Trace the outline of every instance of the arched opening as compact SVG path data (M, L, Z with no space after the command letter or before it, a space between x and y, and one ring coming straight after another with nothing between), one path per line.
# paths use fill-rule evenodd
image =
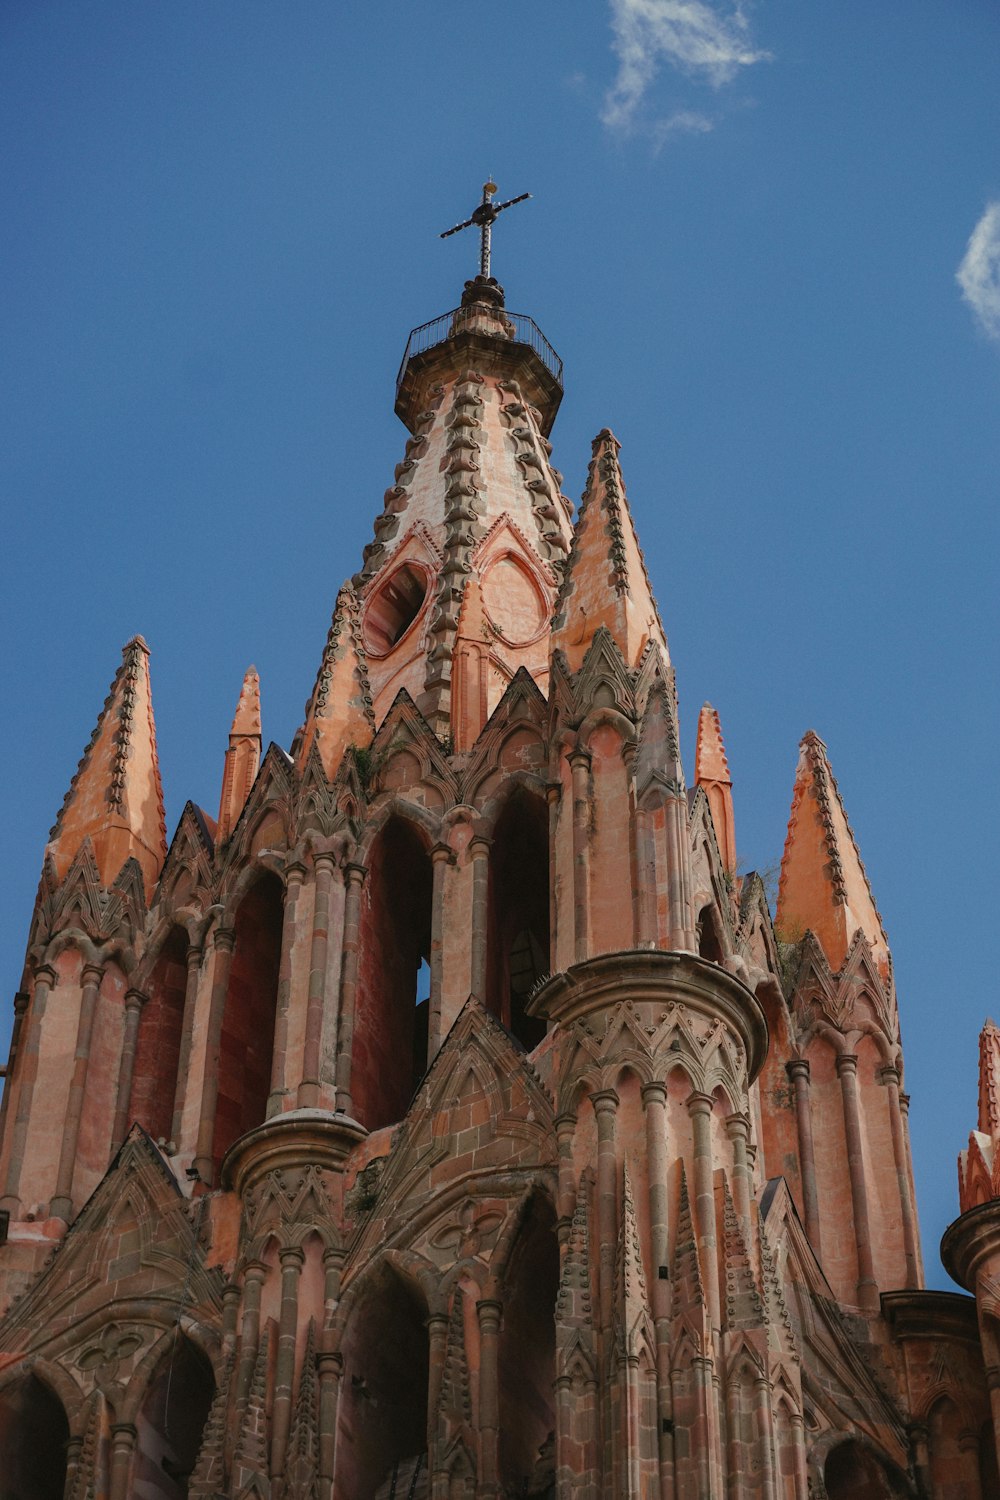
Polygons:
M698 950L701 957L717 964L722 965L725 955L720 919L714 906L710 904L704 907L698 916L697 923Z
M178 1334L153 1375L136 1420L136 1440L132 1471L132 1493L144 1500L187 1500L190 1477L196 1463L204 1429L215 1390L214 1376L209 1361L189 1340Z
M827 1457L823 1474L829 1500L884 1500L910 1495L909 1489L896 1467L878 1459L869 1449L852 1440L836 1446Z
M235 924L235 944L224 1011L219 1054L218 1089L213 1150L216 1174L223 1156L234 1141L265 1119L271 1072L283 914L283 887L277 876L265 872L246 893L238 909Z
M498 1350L499 1424L499 1469L505 1493L541 1499L554 1493L554 1454L555 1304L558 1288L559 1260L554 1211L546 1198L535 1196L512 1253L503 1284L503 1318Z
M489 866L489 910L487 940L487 1007L530 1052L544 1038L545 1021L528 1016L524 1007L535 984L550 970L548 820L543 799L517 787L506 802L495 827Z
M155 1140L170 1140L173 1127L173 1115L181 1041L187 973L188 934L178 925L172 929L163 944L149 979L147 1000L141 1015L135 1058L129 1120L138 1120Z
M409 822L394 816L373 844L363 896L356 1011L351 1060L352 1098L356 1117L371 1131L403 1118L416 1085L426 1069L428 1037L429 973L430 944L432 884L431 861L422 840Z
M955 1402L945 1396L936 1402L931 1411L928 1423L929 1453L934 1500L979 1500L979 1476L980 1468L977 1435L967 1430Z
M67 1447L70 1435L68 1422L62 1404L53 1392L34 1375L28 1375L0 1394L0 1500L63 1500L67 1474Z
M339 1407L334 1494L341 1500L363 1497L426 1495L429 1345L426 1324L428 1308L419 1291L387 1265L370 1275L348 1320L342 1344L343 1370Z
M367 603L364 614L363 633L367 650L372 656L383 656L389 653L408 631L422 609L429 587L429 576L423 568L411 562L406 562L394 571Z

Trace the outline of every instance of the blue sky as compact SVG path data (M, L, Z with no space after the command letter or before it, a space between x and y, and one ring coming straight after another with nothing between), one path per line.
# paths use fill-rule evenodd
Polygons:
M1000 471L1000 12L993 0L763 1L741 9L695 0L509 0L500 8L382 2L376 5L8 0L0 13L2 163L0 488L7 517L2 596L6 664L0 1004L8 1024L44 842L128 636L148 638L170 831L189 796L215 814L228 727L245 666L261 670L265 737L289 744L314 677L338 583L356 568L405 436L392 411L393 381L409 328L452 307L476 260L473 236L437 237L471 210L485 175L534 199L501 219L493 259L511 308L532 313L566 362L566 399L552 436L569 495L580 495L592 436L607 423L622 441L626 482L677 666L689 770L698 705L709 698L720 711L736 786L737 840L745 867L772 868L781 856L799 736L812 726L825 741L894 947L929 1283L945 1285L935 1246L957 1206L954 1159L975 1120L977 1028L996 1009L997 476Z

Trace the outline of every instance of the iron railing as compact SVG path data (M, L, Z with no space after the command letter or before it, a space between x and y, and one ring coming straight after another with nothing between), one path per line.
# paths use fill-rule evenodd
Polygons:
M452 310L414 329L410 334L397 377L396 392L398 396L409 361L413 357L445 342L456 333L471 325L479 309L474 306ZM504 309L495 311L495 316L502 319L512 327L511 343L529 346L561 386L563 363L531 317Z

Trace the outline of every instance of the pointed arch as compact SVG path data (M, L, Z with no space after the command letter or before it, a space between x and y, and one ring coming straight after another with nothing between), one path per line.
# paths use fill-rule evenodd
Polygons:
M173 1500L186 1493L187 1477L195 1467L204 1428L216 1389L213 1367L205 1353L178 1328L172 1328L160 1339L134 1373L123 1407L122 1420L132 1420L137 1431L131 1467L131 1490L149 1500Z
M67 1449L71 1434L66 1410L51 1382L41 1378L37 1370L27 1369L0 1390L0 1453L3 1463L3 1494L15 1497L25 1496L35 1500L63 1500L67 1471Z
M138 1121L155 1140L169 1139L171 1135L181 1045L187 977L188 933L182 926L175 924L166 931L149 974L138 1033L128 1121Z
M559 1250L556 1235L556 1213L547 1193L536 1187L517 1216L517 1232L503 1268L502 1300L503 1314L498 1347L499 1434L498 1458L501 1483L507 1493L534 1495L543 1494L546 1480L554 1479L556 1343L555 1312L559 1278Z
M826 1457L823 1474L829 1500L893 1500L897 1497L908 1497L912 1495L911 1488L898 1468L875 1451L871 1445L856 1438L850 1438L832 1448Z

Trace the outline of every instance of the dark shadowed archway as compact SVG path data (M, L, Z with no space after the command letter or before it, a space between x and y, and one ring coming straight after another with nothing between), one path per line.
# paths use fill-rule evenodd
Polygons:
M0 1500L63 1500L67 1470L67 1447L70 1435L66 1414L58 1397L36 1376L28 1375L0 1393Z
M180 1052L187 974L188 937L183 928L174 926L167 936L151 972L147 988L148 998L142 1012L138 1035L129 1114L129 1120L137 1120L154 1139L170 1140L173 1127L173 1116Z
M148 1500L187 1500L190 1476L195 1466L205 1424L215 1390L214 1376L208 1358L179 1333L153 1375L136 1419L136 1439L130 1493Z
M518 786L508 798L495 827L489 865L489 912L487 942L487 1007L530 1052L545 1036L545 1021L528 1016L524 1006L536 982L550 971L548 819L544 800Z

